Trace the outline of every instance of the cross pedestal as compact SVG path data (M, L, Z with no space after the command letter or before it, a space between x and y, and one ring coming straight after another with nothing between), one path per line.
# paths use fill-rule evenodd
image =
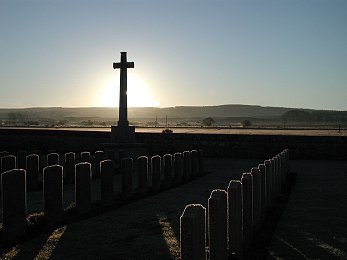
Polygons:
M116 126L111 126L111 142L114 143L132 143L136 141L135 138L135 126L122 126L118 125Z

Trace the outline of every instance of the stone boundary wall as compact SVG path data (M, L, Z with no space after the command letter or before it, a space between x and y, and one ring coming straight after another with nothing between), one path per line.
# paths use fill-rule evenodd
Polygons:
M174 134L152 133L136 133L137 142L145 143L147 147L147 154L150 155L171 153L172 154L176 151L180 151L196 149L204 149L206 157L220 157L243 158L265 159L270 157L278 151L287 148L291 150L291 159L343 160L347 159L347 136L306 136L284 135L264 135L200 134L172 133ZM71 151L81 152L86 150L91 151L99 150L103 148L100 144L109 142L110 138L110 132L90 131L51 130L41 129L0 129L0 149L9 151L30 150L40 150L47 153L50 150L54 150L60 153Z

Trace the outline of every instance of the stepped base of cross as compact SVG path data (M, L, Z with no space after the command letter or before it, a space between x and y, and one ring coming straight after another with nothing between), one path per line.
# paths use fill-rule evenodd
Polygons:
M105 149L105 151L110 159L117 161L123 158L130 157L134 159L138 157L146 154L146 148L144 143L140 143L136 142L135 133L135 126L116 126L111 126L111 143L103 143L102 145Z

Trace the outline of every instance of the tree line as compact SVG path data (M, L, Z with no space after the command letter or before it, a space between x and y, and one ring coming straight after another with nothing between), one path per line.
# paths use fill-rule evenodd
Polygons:
M347 122L347 111L310 111L302 109L296 109L285 112L281 117L281 119L286 122Z

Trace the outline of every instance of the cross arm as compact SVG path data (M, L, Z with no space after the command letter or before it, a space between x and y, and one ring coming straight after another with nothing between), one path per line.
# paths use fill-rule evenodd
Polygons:
M114 69L121 68L134 68L134 62L127 62L125 63L113 63L113 67Z

